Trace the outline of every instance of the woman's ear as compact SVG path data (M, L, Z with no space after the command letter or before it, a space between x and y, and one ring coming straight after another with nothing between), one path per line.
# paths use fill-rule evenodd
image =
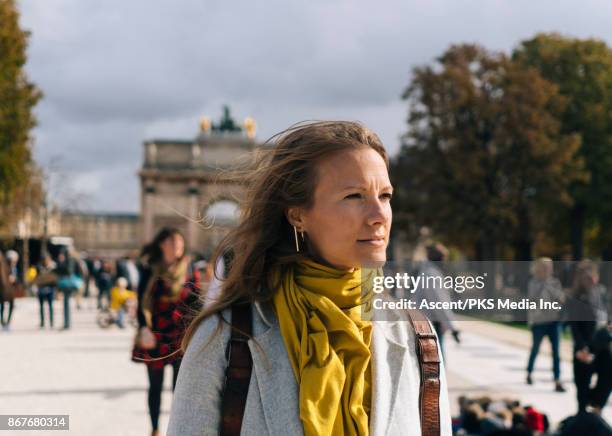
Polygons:
M286 210L285 214L288 221L291 225L296 227L298 231L305 231L305 224L303 214L301 208L295 207L291 207Z

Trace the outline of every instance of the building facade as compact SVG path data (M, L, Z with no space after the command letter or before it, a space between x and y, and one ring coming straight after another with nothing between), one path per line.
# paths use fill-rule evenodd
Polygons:
M76 249L81 252L87 252L89 255L112 258L136 254L139 249L141 237L139 224L140 220L140 214L116 213L63 212L59 221L59 231L50 233L52 234L69 236L73 238Z
M249 117L239 126L231 117L227 106L218 125L205 118L201 119L199 135L192 140L153 139L144 142L144 162L140 172L141 198L141 244L151 241L158 230L165 226L176 227L184 233L188 250L208 256L224 235L237 221L240 211L240 199L244 186L228 175L239 166L248 164L249 157L258 145L255 140L255 123Z
M141 191L140 200L140 213L117 213L62 211L50 210L46 216L43 209L30 212L12 228L0 234L0 245L8 247L17 239L41 239L63 236L72 238L75 248L80 252L86 252L91 256L114 258L137 254L144 244L151 241L158 230L165 226L176 227L184 234L188 250L208 257L228 230L237 223L240 211L240 199L245 186L233 176L229 177L230 172L239 166L248 165L253 150L260 146L255 140L255 122L248 118L241 124L234 122L227 106L220 121L214 124L206 118L201 119L199 133L191 140L154 139L143 143L144 158L139 174Z

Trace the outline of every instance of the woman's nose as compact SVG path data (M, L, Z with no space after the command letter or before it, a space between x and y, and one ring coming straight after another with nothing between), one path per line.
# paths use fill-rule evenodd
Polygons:
M384 202L379 199L375 199L371 204L368 211L368 216L367 220L369 225L386 224L390 217L390 208L388 203Z

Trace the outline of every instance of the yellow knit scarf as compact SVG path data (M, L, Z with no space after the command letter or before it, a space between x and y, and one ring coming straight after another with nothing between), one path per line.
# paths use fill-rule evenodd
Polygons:
M370 346L372 330L371 322L362 320L360 305L364 304L361 293L362 283L371 278L369 271L366 276L365 270L356 269L352 272L341 271L309 260L297 263L281 280L282 286L274 295L273 301L282 334L299 388L299 400L300 416L306 436L315 435L368 435L371 392Z

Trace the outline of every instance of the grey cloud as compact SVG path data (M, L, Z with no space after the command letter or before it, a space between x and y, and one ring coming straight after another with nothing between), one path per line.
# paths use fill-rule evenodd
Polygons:
M286 2L279 0L258 2L117 0L21 0L22 25L32 31L27 71L46 95L37 108L40 124L34 133L36 141L35 157L43 164L60 153L77 186L88 173L92 178L108 179L104 189L91 193L95 209L137 210L138 183L136 173L141 163L143 140L153 137L192 138L197 132L197 119L201 115L219 116L221 104L229 103L238 119L250 114L257 119L261 140L295 122L315 118L345 118L361 120L377 131L391 152L398 150L398 137L405 129L406 106L398 99L410 78L411 67L431 61L451 43L478 42L490 48L507 50L538 31L558 31L583 37L596 36L612 42L612 4L605 0L574 2L515 0L434 1L392 0L382 3L351 0ZM129 201L115 201L116 189ZM88 189L99 185L91 181Z

